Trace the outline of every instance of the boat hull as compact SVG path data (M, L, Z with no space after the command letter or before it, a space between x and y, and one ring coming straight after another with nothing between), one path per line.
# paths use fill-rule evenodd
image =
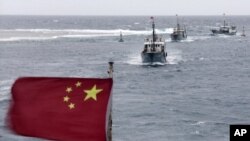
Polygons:
M230 31L232 32L218 30L214 29L211 30L213 34L218 34L231 35L236 35L237 31Z
M170 36L172 41L179 41L184 40L188 37L184 34L176 34L172 33Z
M166 53L164 52L150 53L146 52L142 52L141 54L142 60L143 63L152 64L158 63L162 63L162 64L166 63Z

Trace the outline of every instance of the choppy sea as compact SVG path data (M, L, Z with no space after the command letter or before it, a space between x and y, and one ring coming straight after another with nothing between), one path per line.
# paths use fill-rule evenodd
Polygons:
M40 139L19 136L12 133L8 130L5 120L10 98L10 89L14 80L21 76L51 76L74 77L107 77L108 62L111 58L115 62L114 67L113 108L113 141L229 141L229 124L250 124L250 16L227 16L226 19L229 23L237 25L238 33L234 36L221 35L211 36L211 28L222 23L224 17L216 16L189 16L179 17L180 23L186 26L188 36L187 40L180 42L171 42L169 35L177 23L174 16L161 16L155 17L156 33L161 34L166 40L166 49L168 53L167 64L160 66L146 66L141 63L140 53L143 48L144 38L151 34L150 16L72 16L0 16L0 141L31 141ZM123 33L124 43L118 42L120 31ZM244 25L247 37L240 37Z

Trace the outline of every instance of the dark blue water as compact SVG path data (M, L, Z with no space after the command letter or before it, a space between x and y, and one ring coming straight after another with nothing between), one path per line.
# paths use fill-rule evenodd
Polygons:
M190 16L180 17L180 22L187 26L188 39L179 43L171 42L169 35L176 23L175 17L155 17L157 32L165 37L167 43L168 63L163 66L146 66L141 63L140 53L143 47L144 38L151 34L149 17L70 17L61 16L57 17L35 16L0 16L0 113L0 141L36 140L32 138L26 138L15 135L8 131L4 121L10 99L9 90L14 80L21 76L56 76L79 77L107 77L108 61L112 58L115 62L115 72L113 92L113 137L115 141L190 141L229 141L229 124L250 124L250 86L250 35L250 16L227 16L227 21L238 26L238 32L236 36L211 36L210 28L222 23L223 17L215 17ZM245 26L247 37L240 37L242 26ZM120 31L123 33L125 42L121 43L118 42Z

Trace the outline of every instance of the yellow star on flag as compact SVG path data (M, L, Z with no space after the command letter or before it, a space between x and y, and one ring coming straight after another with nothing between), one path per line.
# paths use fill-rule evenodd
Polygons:
M75 104L71 103L67 106L71 109L75 108Z
M64 102L68 102L70 98L67 96L64 97Z
M98 97L96 97L98 93L99 93L104 89L97 89L96 86L95 84L91 90L85 90L83 91L87 94L84 100L85 101L89 99L90 98L94 99L96 102L97 98Z
M82 83L78 81L75 85L77 86L75 87L80 87Z
M67 94L68 93L72 92L72 88L71 87L67 87L66 90Z

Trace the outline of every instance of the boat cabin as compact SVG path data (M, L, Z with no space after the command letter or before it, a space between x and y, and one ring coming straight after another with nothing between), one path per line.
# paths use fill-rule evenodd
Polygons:
M143 52L151 53L164 52L165 48L165 43L166 42L162 41L162 39L157 40L156 42L152 42L152 39L150 42L147 38L145 43L144 41L144 48Z

